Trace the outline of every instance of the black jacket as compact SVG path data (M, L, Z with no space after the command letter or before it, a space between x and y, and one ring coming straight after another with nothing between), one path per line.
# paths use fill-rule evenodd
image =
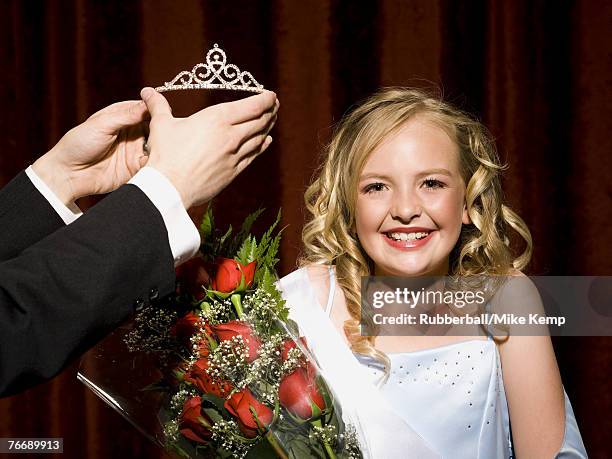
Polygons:
M140 189L133 185L125 185L109 195L73 223L66 226L45 198L38 191L24 172L0 190L0 396L11 395L54 376L72 359L85 351L128 317L134 308L138 309L151 300L171 293L175 286L175 273L166 228L158 210Z

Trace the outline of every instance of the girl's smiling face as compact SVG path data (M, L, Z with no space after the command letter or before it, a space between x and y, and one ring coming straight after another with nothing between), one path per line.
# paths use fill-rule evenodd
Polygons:
M458 147L445 130L423 116L418 115L409 119L397 130L392 133L370 154L359 177L355 214L355 227L361 245L374 263L376 275L416 276L421 275L447 275L449 267L449 256L459 237L462 223L469 224L465 201L465 184L460 172Z

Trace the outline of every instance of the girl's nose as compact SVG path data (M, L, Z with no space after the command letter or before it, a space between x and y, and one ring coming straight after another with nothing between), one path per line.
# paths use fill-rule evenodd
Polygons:
M394 198L390 210L391 217L396 220L400 220L404 223L409 223L416 217L420 216L422 212L421 204L417 197L410 193L398 194L394 196Z

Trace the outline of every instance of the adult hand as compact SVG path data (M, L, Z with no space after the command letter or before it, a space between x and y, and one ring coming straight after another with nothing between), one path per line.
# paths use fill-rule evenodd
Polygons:
M186 118L174 118L167 100L162 95L151 88L144 88L141 92L141 96L146 104L151 117L149 138L147 142L150 150L150 157L147 165L155 168L166 176L177 189L186 208L204 203L210 200L224 188L261 153L270 145L272 139L268 134L275 122L279 104L275 94L269 91L236 101L210 106Z
M37 174L66 205L76 199L83 196L110 192L127 182L148 160L143 151L145 123L148 117L147 108L143 101L125 101L110 105L92 115L83 123L70 130L52 149L36 161L32 167Z

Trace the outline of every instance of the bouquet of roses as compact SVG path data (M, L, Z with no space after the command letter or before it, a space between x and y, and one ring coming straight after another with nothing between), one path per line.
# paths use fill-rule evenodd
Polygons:
M248 216L237 233L233 236L231 225L225 233L215 229L213 215L209 207L200 226L203 244L197 257L179 267L177 291L173 298L144 309L136 316L133 327L123 339L131 352L153 354L161 378L146 389L164 394L159 415L163 428L165 446L186 457L362 458L354 429L343 422L340 408L296 327L288 318L288 310L276 286L275 265L282 230L274 232L280 219L280 213L272 226L258 239L251 234L251 229L261 210Z

